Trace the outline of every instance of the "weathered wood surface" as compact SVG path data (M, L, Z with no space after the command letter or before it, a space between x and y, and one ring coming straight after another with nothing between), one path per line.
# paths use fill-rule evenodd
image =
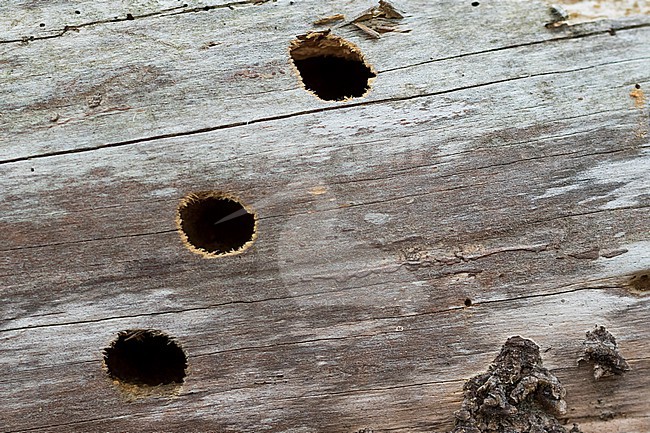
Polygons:
M1 162L40 155L147 141L157 136L186 134L192 131L223 128L328 109L338 109L346 104L321 102L300 88L287 59L288 42L296 35L308 31L314 18L329 15L334 9L347 12L363 9L368 3L353 6L342 4L272 2L264 5L214 10L81 27L58 38L22 45L18 43L2 44L3 73L0 110L3 124ZM349 106L448 93L460 89L510 81L514 87L531 75L550 74L621 60L637 60L637 68L644 70L640 57L647 56L643 29L650 21L646 16L552 31L543 26L550 19L547 7L539 3L533 8L515 1L477 7L459 2L444 2L434 7L428 2L409 2L410 16L403 26L412 29L411 34L392 35L375 43L347 27L339 33L362 46L363 52L380 73L372 92L363 100L349 101ZM631 72L620 84L629 85L645 78ZM624 29L617 38L608 38L610 29ZM51 19L62 19L55 9ZM588 42L583 42L585 35L592 35ZM183 29L176 35L171 29Z
M630 275L650 269L648 109L634 85L642 92L650 86L650 16L640 15L550 30L547 4L526 2L442 2L404 1L406 34L389 34L376 42L345 26L336 33L357 44L379 73L367 97L336 103L323 102L302 89L288 58L289 40L311 29L311 21L340 11L349 15L368 6L365 2L280 1L185 12L169 2L142 2L137 8L82 1L66 16L67 2L26 2L0 6L0 95L0 367L0 431L187 431L352 432L369 426L376 431L449 431L461 400L464 380L485 369L507 337L520 334L540 344L545 361L568 388L568 422L580 422L585 432L650 432L649 296L629 291ZM189 375L177 397L130 399L115 388L102 369L101 352L121 329L156 328L175 336L189 355ZM173 223L177 205L186 192L220 189L238 196L259 213L259 236L253 247L241 256L207 260L186 250ZM588 368L576 366L584 333L598 323L609 327L633 370L620 378L595 383ZM79 27L47 39L65 26ZM109 21L130 13L134 20Z

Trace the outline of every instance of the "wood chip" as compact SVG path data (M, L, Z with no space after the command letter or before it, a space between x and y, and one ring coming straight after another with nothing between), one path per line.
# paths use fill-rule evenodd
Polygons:
M314 22L313 24L318 26L330 24L335 22L340 21L345 19L345 15L341 14L336 14L331 16L325 17L315 21Z
M383 12L383 16L390 19L402 19L405 17L398 12L392 4L384 0L380 0L378 9Z
M358 22L354 22L353 25L355 26L371 37L375 39L377 39L381 38L381 37L380 33L367 26L363 24Z
M381 38L381 33L392 32L409 32L396 29L398 26L391 21L403 19L405 17L390 3L384 0L380 0L378 5L364 11L358 15L346 24L352 24L374 39Z

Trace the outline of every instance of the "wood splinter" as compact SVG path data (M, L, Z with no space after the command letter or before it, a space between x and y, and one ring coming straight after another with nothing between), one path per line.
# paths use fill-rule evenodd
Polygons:
M380 0L378 5L364 11L351 20L340 24L335 27L340 27L348 25L352 25L363 32L370 37L374 39L380 39L382 33L393 32L407 33L411 30L405 30L399 29L397 25L394 21L403 19L404 17L392 4L384 0ZM343 17L342 13L313 22L316 26L331 23L333 18Z
M326 17L316 20L313 24L317 26L327 25L336 22L341 21L345 19L345 15L340 13Z

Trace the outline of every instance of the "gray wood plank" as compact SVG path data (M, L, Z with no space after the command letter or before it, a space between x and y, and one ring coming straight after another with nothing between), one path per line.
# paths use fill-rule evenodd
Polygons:
M78 3L88 11L75 21L63 13L68 3L17 2L13 18L1 13L0 47L3 84L0 88L0 332L0 431L97 431L356 432L365 428L399 432L450 431L466 379L485 370L507 338L519 334L539 343L545 363L568 389L566 423L579 422L584 432L650 431L648 292L634 289L630 279L650 270L650 188L649 115L645 93L650 83L650 24L645 14L547 30L548 4L533 2L468 3L411 1L401 4L410 33L388 34L374 42L348 26L336 31L358 45L379 73L367 97L336 103L322 102L301 88L288 59L288 41L311 28L312 20L341 11L349 17L364 7L358 2L283 1L218 7L189 12L207 2L168 12L174 2ZM189 357L188 378L177 393L138 397L115 386L102 366L102 351L120 331L135 328L161 329L178 339ZM177 205L188 192L210 189L225 191L238 197L259 215L259 235L252 247L240 256L206 259L185 249L175 225ZM633 370L620 377L596 383L588 365L577 365L585 332L598 324L609 328ZM45 32L70 24L80 27L59 36L23 43L5 42L29 32L44 17L49 17ZM132 12L134 20L110 18ZM100 106L87 105L99 93Z
M187 0L143 0L124 2L96 2L81 0L73 3L63 0L56 0L45 3L37 0L20 0L12 2L0 4L0 43L25 42L34 42L58 37L68 32L76 31L80 28L99 26L124 21L129 21L187 13L193 13L226 7L233 8L262 3L267 0L237 1L230 2L222 0L205 1Z
M648 16L631 17L621 21L608 21L551 31L543 26L548 20L548 4L537 3L522 5L518 0L474 8L469 3L445 2L433 9L427 1L410 2L404 26L413 30L409 33L391 34L378 41L368 40L362 33L345 26L336 31L357 45L380 73L368 97L343 103L322 102L303 90L288 56L289 41L313 28L312 21L335 10L349 10L352 6L315 2L292 4L281 2L234 10L226 8L204 12L119 22L97 27L85 27L60 37L27 44L0 44L0 49L7 67L1 95L0 162L46 154L87 149L168 135L182 135L208 129L229 127L297 113L339 108L360 103L415 97L549 72L572 69L648 55L641 41L648 40ZM467 18L471 16L480 32L467 31ZM594 35L585 51L582 39ZM614 37L607 32L612 28L620 29ZM646 75L628 80L646 80ZM219 45L205 49L211 41ZM247 38L232 37L243 33ZM169 31L180 27L182 32Z
M107 431L143 428L147 431L160 430L162 414L195 429L228 428L237 431L262 430L281 431L304 428L310 431L329 429L340 431L369 423L381 429L408 429L441 431L449 426L451 409L458 404L463 379L482 370L495 354L494 349L506 335L525 334L540 343L548 366L555 369L569 390L570 420L595 419L609 411L643 419L648 410L629 397L630 393L642 396L648 384L647 338L629 335L630 329L643 326L644 319L636 315L648 309L647 297L632 301L618 291L589 291L504 301L457 310L367 322L362 329L350 329L350 334L288 343L262 344L253 337L250 347L224 348L220 343L227 338L246 338L242 322L238 332L203 325L199 316L193 313L179 313L177 318L120 319L109 323L51 328L58 338L37 337L44 353L33 356L48 361L51 365L23 371L14 379L0 382L7 407L18 408L6 414L8 425L20 425L23 413L31 413L44 427L61 423L75 429L67 423L91 422L98 413L115 419ZM180 395L174 398L130 399L120 393L104 375L98 352L112 337L114 331L133 325L164 328L176 334L190 356L190 373ZM595 320L609 325L613 333L626 337L618 339L622 353L631 361L633 372L613 382L594 383L589 368L576 366L575 360L580 356L582 328L590 329ZM56 350L62 340L71 347L94 348L83 353L61 353ZM43 331L27 330L14 336L29 345L29 334L36 335ZM229 316L212 310L206 323ZM186 412L186 416L168 414L169 409ZM592 406L596 399L601 401L598 413ZM594 317L594 305L600 305L600 313ZM263 325L256 333L270 332ZM239 309L243 319L252 317ZM346 325L336 325L339 331L345 331ZM36 392L41 398L26 398ZM85 390L83 394L74 393L79 387ZM290 325L281 335L290 334ZM50 403L59 400L58 409ZM509 329L500 329L506 322Z

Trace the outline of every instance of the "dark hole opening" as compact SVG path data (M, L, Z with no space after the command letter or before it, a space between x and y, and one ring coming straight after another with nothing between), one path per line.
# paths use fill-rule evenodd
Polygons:
M193 194L182 202L179 208L180 226L190 244L194 247L214 255L218 255L238 251L254 240L256 224L255 216L246 210L243 205L232 199L222 196L217 193L206 192Z
M650 275L645 273L642 274L631 276L630 283L634 289L641 292L645 292L650 291Z
M464 304L466 307L470 307L472 304L472 300L468 298L466 300L465 298Z
M475 1L476 2L472 2L471 5L475 7L479 6L480 4L479 2Z
M376 76L363 61L327 55L312 57L300 60L293 60L299 71L303 82L306 88L312 91L323 100L342 100L347 98L363 96L369 88L369 79Z
M306 89L312 92L321 99L329 101L338 101L350 98L363 96L369 89L369 80L377 75L365 61L358 46L328 32L313 32L307 35L300 36L290 44L290 54Z
M641 87L640 84L636 83L638 84L635 84L635 88L638 89L642 88Z
M160 331L150 330L127 330L119 333L117 339L104 352L104 359L110 376L127 384L155 386L176 383L182 383L186 374L187 360L186 355L178 344L168 336Z

